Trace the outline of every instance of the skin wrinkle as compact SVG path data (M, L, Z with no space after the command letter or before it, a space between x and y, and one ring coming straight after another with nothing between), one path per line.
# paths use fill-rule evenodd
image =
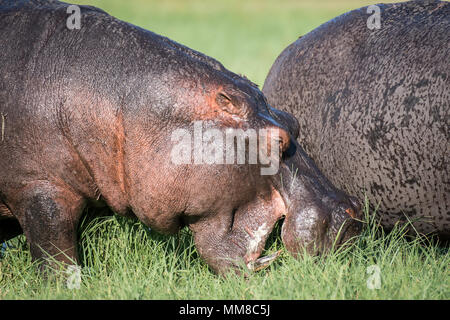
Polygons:
M79 151L74 145L73 141L68 130L68 124L67 126L68 121L65 115L61 109L58 109L57 116L58 126L62 135L66 140L70 150L70 152L75 161L79 160L83 167L88 174L90 179L90 187L94 190L95 198L99 198L100 194L98 192L99 188L95 183L94 175L91 168L89 166L86 161L82 156ZM66 120L61 120L64 118ZM80 190L76 190L77 192Z
M7 205L3 203L0 203L0 219L5 218L12 218L14 217L11 211Z
M119 180L120 188L124 196L128 195L128 192L125 169L125 156L124 154L125 132L123 120L123 112L121 107L117 115L117 138L118 151L117 149L118 157L117 168ZM128 202L128 198L124 201Z

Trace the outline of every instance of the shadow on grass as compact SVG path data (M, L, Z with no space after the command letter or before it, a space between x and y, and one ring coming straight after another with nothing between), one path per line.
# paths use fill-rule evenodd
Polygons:
M91 267L95 266L99 264L107 263L108 259L107 253L110 248L115 252L124 251L126 255L131 252L138 256L141 252L142 255L149 254L146 259L159 258L150 256L157 253L160 257L163 253L166 259L169 256L172 264L171 269L176 270L189 268L189 264L199 261L199 256L194 244L193 236L190 230L186 227L181 230L175 235L165 235L157 232L151 229L136 219L125 218L114 214L111 210L102 208L101 212L94 209L88 209L79 227L78 232L79 245L78 250L80 261L84 266ZM111 248L105 240L107 238L116 248ZM99 258L94 255L100 255Z

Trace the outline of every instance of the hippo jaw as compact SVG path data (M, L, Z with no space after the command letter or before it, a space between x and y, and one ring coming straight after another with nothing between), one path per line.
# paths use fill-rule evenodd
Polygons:
M236 209L229 209L230 213L221 212L209 218L193 219L186 221L194 235L195 244L200 255L215 272L222 274L232 271L237 273L249 271L256 271L265 267L278 257L280 252L264 257L260 257L267 239L276 223L285 213L285 206L279 191L268 185L250 200L243 203Z
M335 188L321 173L312 161L301 148L296 141L292 141L290 150L285 153L279 177L281 184L282 194L287 208L281 234L283 242L286 248L292 255L296 256L304 250L313 255L327 252L353 240L361 231L362 226L360 205L356 199Z

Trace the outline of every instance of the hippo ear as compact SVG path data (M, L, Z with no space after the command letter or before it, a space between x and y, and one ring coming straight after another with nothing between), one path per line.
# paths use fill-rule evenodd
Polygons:
M297 139L299 134L299 123L297 119L292 115L289 113L270 107L269 106L271 113L278 122L286 127L289 131L289 132L294 139Z

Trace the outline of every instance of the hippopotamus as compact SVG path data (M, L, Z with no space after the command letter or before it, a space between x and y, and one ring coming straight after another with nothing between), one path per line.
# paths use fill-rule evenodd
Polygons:
M450 84L450 3L442 1L412 1L394 4L382 4L351 11L329 21L293 42L278 56L265 81L262 91L272 106L293 114L299 122L298 142L327 178L336 186L362 201L366 198L384 229L391 230L397 223L408 229L410 234L436 235L444 241L450 236L449 138ZM377 17L379 25L374 24Z
M119 20L94 7L79 6L79 27L68 28L67 18L74 8L65 3L49 0L0 0L0 7L0 117L1 131L0 152L0 243L24 232L32 257L48 265L51 257L64 265L78 263L77 246L77 228L85 207L108 206L115 214L137 219L157 232L172 234L187 226L192 232L197 250L214 272L223 273L247 266L251 271L261 267L277 255L259 259L266 240L277 221L286 216L286 247L295 254L302 248L318 253L346 242L359 234L361 227L359 205L355 199L333 186L322 174L297 143L298 123L292 115L271 107L260 90L249 80L226 69L216 60L157 34ZM226 132L230 130L267 130L256 142L269 155L270 162L279 161L279 168L270 174L261 174L268 163L244 161L228 163L196 161L199 151L215 139L180 146L180 141L192 141L200 126ZM195 161L191 162L171 156L181 149ZM243 136L244 147L251 144L251 135ZM299 228L303 238L295 237ZM239 144L234 137L230 145ZM181 138L173 133L186 133Z

